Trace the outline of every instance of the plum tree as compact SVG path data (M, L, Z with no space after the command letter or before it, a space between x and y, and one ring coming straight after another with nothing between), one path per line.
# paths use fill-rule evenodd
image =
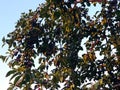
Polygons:
M30 10L29 13L23 13L21 17L18 21L15 27L16 29L8 34L6 38L3 38L3 43L8 45L8 55L5 56L3 55L0 56L4 61L8 61L8 64L11 69L5 76L11 76L12 84L11 82L10 88L17 86L24 90L29 90L33 84L35 87L33 88L43 88L43 87L47 89L54 90L61 88L65 90L84 90L88 85L92 83L91 81L97 82L91 86L91 90L106 89L112 89L119 90L120 86L120 41L119 43L120 37L120 1L114 0L46 0L45 4L41 4L35 11ZM101 7L101 11L97 11L92 18L88 12L90 6L94 4L93 2L99 2ZM84 45L81 43L84 42Z

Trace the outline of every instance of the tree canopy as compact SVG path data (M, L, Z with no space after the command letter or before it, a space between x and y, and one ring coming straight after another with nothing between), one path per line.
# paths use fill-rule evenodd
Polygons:
M112 89L119 90L120 86L120 1L116 0L46 0L45 4L40 4L35 11L29 10L29 13L22 13L21 18L18 20L14 31L7 34L7 37L3 38L3 44L8 45L7 56L2 55L0 56L5 63L7 61L9 66L11 69L6 75L6 77L11 76L10 80L11 80L10 86L8 90L12 90L16 86L24 90L30 90L31 86L34 85L34 89L39 88L43 89L44 88L51 90L56 90L60 88L64 90L82 90L87 89L87 85L91 85L91 90L96 89L96 90L101 89ZM101 10L96 12L93 17L87 12L93 12L88 10L93 4L96 8L99 2ZM93 86L90 81L94 81L95 83ZM81 43L84 42L84 44Z

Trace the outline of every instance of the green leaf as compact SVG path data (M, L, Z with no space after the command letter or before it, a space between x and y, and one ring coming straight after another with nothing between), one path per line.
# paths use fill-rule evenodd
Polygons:
M5 37L2 38L3 44L5 41Z
M5 40L6 42L5 37L3 37L2 40L3 43L2 48L5 44Z
M15 70L9 70L11 71L7 72L6 77L10 76L10 75L15 73L17 71Z
M26 79L25 80L26 82L30 82L31 76L30 74L26 74L25 77Z
M17 76L14 81L14 85L15 84L20 80L21 76Z
M18 75L20 74L18 73L16 73L12 75L10 79L11 80Z
M54 15L57 20L60 16L60 12L56 11L54 14Z
M0 55L0 59L2 59L3 63L6 59L6 56Z

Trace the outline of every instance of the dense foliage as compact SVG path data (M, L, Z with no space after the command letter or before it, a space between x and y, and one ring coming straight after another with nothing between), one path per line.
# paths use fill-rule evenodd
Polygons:
M8 45L9 47L7 52L7 56L0 56L5 61L9 61L9 67L12 69L5 76L11 76L10 80L12 80L9 90L10 90L16 86L21 88L23 90L29 90L33 85L35 89L36 88L45 88L51 90L55 90L59 88L63 88L63 90L78 90L87 88L87 85L91 84L93 80L96 83L90 87L97 90L99 89L114 89L116 90L120 88L120 1L116 0L57 0L46 0L45 4L41 4L35 11L30 10L29 13L23 13L21 17L18 21L13 32L9 33L6 38L3 38L3 43ZM90 7L92 5L97 8L98 2L101 9L95 13L93 17L90 16L88 12Z

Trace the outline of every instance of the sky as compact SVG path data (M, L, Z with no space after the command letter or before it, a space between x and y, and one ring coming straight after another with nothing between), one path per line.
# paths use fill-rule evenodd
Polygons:
M6 36L8 33L13 31L17 21L17 19L18 21L21 15L21 13L26 12L30 11L28 10L30 9L35 10L37 6L41 3L45 2L45 0L1 0L0 5L0 54L4 55L7 50L7 47L2 48L1 45L2 47L2 37ZM5 77L6 73L10 70L8 66L7 67L7 63L3 63L1 59L0 61L0 90L7 90L9 81L9 80L10 79ZM92 6L90 10L91 16L95 11L101 9L98 7L93 9L93 8Z
M7 35L8 33L13 31L14 29L15 23L16 25L17 19L18 21L20 17L22 12L28 12L29 10L30 9L35 10L38 5L39 7L39 4L45 2L45 0L0 0L0 54L4 54L7 49L6 47L2 48L1 45L2 47L2 40L1 42L2 37ZM1 59L0 62L0 90L7 90L7 88L9 85L8 86L9 80L10 79L5 77L5 76L8 71L9 71L9 66L8 68L7 63L3 63Z

